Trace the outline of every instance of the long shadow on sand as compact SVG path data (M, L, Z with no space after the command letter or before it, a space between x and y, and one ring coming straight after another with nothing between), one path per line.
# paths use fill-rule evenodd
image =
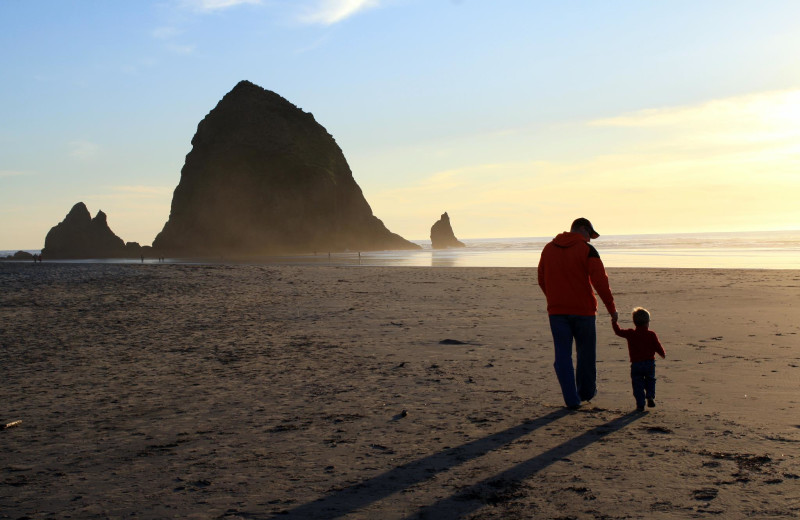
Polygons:
M562 408L544 416L454 448L450 448L396 468L368 480L337 491L317 500L277 514L273 518L292 519L329 519L338 518L426 480L439 473L446 471L467 461L477 458L551 423L573 412ZM591 444L604 436L622 428L637 418L637 414L628 414L591 429L585 433L461 492L457 495L440 501L420 511L413 518L453 519L485 505L485 500L470 500L471 492L476 492L482 486L495 482L514 483L532 475L554 462Z
M609 434L618 431L634 421L642 417L642 413L630 412L586 432L496 475L485 479L467 488L460 490L457 494L439 501L406 518L408 520L436 519L441 520L457 519L475 511L488 504L496 504L512 498L519 483L554 463L584 448Z

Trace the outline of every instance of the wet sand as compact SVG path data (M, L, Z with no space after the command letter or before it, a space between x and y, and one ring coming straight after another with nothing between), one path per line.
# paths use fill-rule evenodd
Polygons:
M657 408L635 414L625 341L613 335L607 315L598 316L598 397L578 412L565 412L552 367L552 348L544 301L536 283L535 269L135 264L38 264L2 262L0 266L0 424L23 421L0 432L0 518L494 518L797 518L800 505L800 271L643 269L608 270L624 326L631 326L627 310L641 304L649 309L668 358L657 362Z

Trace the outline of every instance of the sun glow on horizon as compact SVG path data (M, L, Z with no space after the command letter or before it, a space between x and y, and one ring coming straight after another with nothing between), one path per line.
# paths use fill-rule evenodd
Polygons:
M376 193L371 201L376 213L395 225L397 232L411 234L446 209L465 238L500 236L537 236L561 229L574 215L585 215L605 223L603 227L617 234L660 232L746 231L797 228L800 218L796 197L800 190L800 90L761 93L711 101L698 105L644 110L607 119L587 121L584 125L590 136L610 129L617 133L613 148L583 160L572 160L567 154L559 160L477 165L461 169L436 172L414 185ZM418 209L411 217L403 211L413 204Z
M614 2L499 2L367 0L152 0L135 2L0 2L0 41L11 51L0 56L4 73L13 80L0 84L0 249L42 246L47 233L80 200L94 213L103 209L114 232L124 240L150 245L169 218L172 198L198 125L232 87L245 78L314 115L336 142L374 215L391 231L409 239L426 239L432 224L447 210L458 238L548 236L563 229L579 214L593 219L605 234L678 233L800 228L800 211L795 199L800 190L800 30L800 2Z

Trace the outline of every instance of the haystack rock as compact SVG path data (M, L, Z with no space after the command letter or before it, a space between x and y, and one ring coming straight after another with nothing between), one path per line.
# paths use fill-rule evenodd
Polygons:
M235 86L199 124L173 196L170 217L152 245L159 253L174 256L252 256L281 253L418 249L416 245L389 231L372 212L353 176L342 152L331 135L314 118L279 95L244 80Z
M445 212L437 222L432 226L430 234L432 248L437 249L441 249L457 247L465 247L465 244L456 239L450 221L449 215Z
M93 219L83 201L74 205L63 221L51 228L46 236L42 256L47 259L119 258L127 256L129 251L122 239L116 236L108 226L106 214L100 210Z

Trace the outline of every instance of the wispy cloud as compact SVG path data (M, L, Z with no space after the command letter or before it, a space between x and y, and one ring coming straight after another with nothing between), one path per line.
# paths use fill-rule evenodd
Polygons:
M30 173L28 172L20 171L0 170L0 177L9 177L20 176L29 175Z
M194 15L201 15L219 12L245 5L259 5L263 3L263 0L173 0L173 6L176 6L179 10L188 11ZM190 55L194 53L197 47L194 43L176 42L186 31L178 24L169 23L157 27L151 31L152 38L165 42L165 50L173 54L180 55Z
M325 45L330 38L330 33L328 32L320 37L304 46L297 49L293 52L298 55L308 52L314 51L316 49Z
M790 90L759 93L715 100L696 105L643 110L610 118L589 122L593 126L606 126L648 128L667 127L717 128L746 127L752 132L754 125L758 128L792 125L796 126L800 121L800 90Z
M98 156L101 150L101 147L95 143L87 141L73 141L68 144L69 148L68 154L71 158L79 160L89 160Z
M762 158L771 153L778 153L784 156L794 155L796 162L800 149L800 90L766 92L714 100L698 105L646 110L591 122L589 126L616 127L622 132L628 130L644 138L637 146L638 151L669 153L674 157L679 155L694 160L711 157L719 157L724 154L734 157L758 152Z
M208 12L219 11L235 7L246 4L256 5L262 3L262 0L181 0L181 5L192 10L202 12Z
M443 211L448 210L464 236L518 236L546 234L548 228L557 230L577 214L589 214L617 233L762 229L777 228L800 219L795 196L800 190L800 90L762 93L717 100L702 104L643 111L589 123L585 139L611 134L614 138L602 152L581 158L571 158L569 153L553 160L495 164L480 164L465 168L436 172L413 184L377 192L369 198L374 211L401 235L416 236ZM609 127L617 127L618 132L609 132Z
M317 3L312 7L307 8L299 18L302 23L325 25L332 25L342 21L362 11L379 6L381 0L317 0Z

